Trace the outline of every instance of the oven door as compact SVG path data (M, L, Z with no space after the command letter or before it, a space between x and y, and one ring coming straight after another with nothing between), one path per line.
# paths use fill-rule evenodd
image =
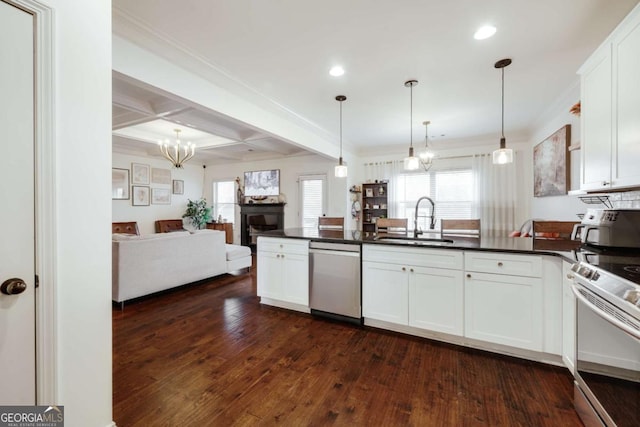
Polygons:
M577 298L576 319L577 323L576 380L577 385L575 406L586 426L596 425L617 426L640 426L640 322L602 298L582 283L577 277L572 289Z

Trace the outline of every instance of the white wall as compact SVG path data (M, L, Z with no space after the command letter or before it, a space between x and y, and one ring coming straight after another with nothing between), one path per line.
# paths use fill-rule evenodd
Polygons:
M131 163L140 163L149 165L153 168L171 169L172 180L184 180L184 195L172 194L170 205L158 205L152 203L148 206L132 206L132 200L112 200L112 222L121 222L136 221L141 234L150 234L155 232L155 221L161 219L181 219L186 209L188 199L194 200L203 197L204 170L201 164L195 163L195 159L185 164L182 169L172 168L169 162L162 158L117 153L113 153L113 159L112 163L114 168L128 169L131 175ZM151 183L149 188L167 188L171 190L171 185L166 185Z
M111 2L106 0L83 2L64 0L45 0L54 10L54 69L56 177L55 195L57 232L55 261L56 271L56 313L57 403L65 406L66 425L70 427L83 426L106 426L112 424L112 407L111 250L110 235L111 207L110 203L111 183Z
M350 217L350 204L347 211L347 179L334 177L334 166L338 163L318 155L306 155L279 159L208 166L206 170L206 199L211 203L213 181L222 180L232 180L239 176L243 180L244 171L276 169L280 169L280 190L286 200L284 220L285 228L294 228L300 226L299 213L299 202L298 177L302 175L327 174L327 216L341 216ZM237 207L234 223L234 243L240 244L239 216L239 207Z
M544 140L566 124L571 124L571 144L577 144L580 140L580 117L569 113L569 109L580 100L580 88L577 76L575 85L559 96L555 103L537 120L531 140L530 155L533 160L533 147ZM533 197L533 184L527 188L532 201L531 217L539 219L577 221L579 220L576 214L585 212L587 208L577 197L567 195L561 196ZM579 190L580 182L580 150L570 151L570 190ZM531 182L533 182L533 169L531 169Z

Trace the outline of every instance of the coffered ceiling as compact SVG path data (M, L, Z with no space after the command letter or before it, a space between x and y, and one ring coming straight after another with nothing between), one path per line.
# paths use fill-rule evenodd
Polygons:
M501 116L500 73L493 65L499 59L512 58L514 63L505 69L505 134L509 137L530 135L537 120L562 94L579 83L576 72L580 65L634 6L639 0L539 0L534 2L507 0L395 0L324 0L183 0L179 1L113 0L113 32L117 35L173 61L252 102L272 110L298 123L305 122L313 131L338 141L338 106L334 98L341 93L348 97L343 106L343 136L346 149L361 153L397 149L408 146L411 126L414 144L424 140L423 120L430 120L429 136L436 150L455 143L471 144L480 140L499 140ZM114 72L113 107L114 148L118 150L153 150L148 142L171 137L175 125L199 130L188 136L204 148L198 152L212 161L226 162L303 154L306 150L289 141L167 93ZM479 41L472 37L477 27L488 23L498 27L494 37ZM413 113L411 117L410 90L403 85L408 78L420 81L413 91ZM346 70L342 77L330 77L328 70L338 63Z

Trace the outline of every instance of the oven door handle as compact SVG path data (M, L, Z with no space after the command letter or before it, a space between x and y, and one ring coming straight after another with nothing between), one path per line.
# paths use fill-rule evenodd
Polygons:
M581 294L577 285L574 282L571 287L573 293L576 297L579 300L589 308L596 314L602 318L631 336L640 341L640 331L636 330L610 315L597 307L590 301Z

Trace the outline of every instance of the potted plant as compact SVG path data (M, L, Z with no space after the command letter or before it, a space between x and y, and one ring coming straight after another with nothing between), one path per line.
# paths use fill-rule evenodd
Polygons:
M211 208L207 207L205 198L193 201L189 199L187 205L187 209L182 218L188 218L193 226L197 229L203 229L206 223L211 220Z

